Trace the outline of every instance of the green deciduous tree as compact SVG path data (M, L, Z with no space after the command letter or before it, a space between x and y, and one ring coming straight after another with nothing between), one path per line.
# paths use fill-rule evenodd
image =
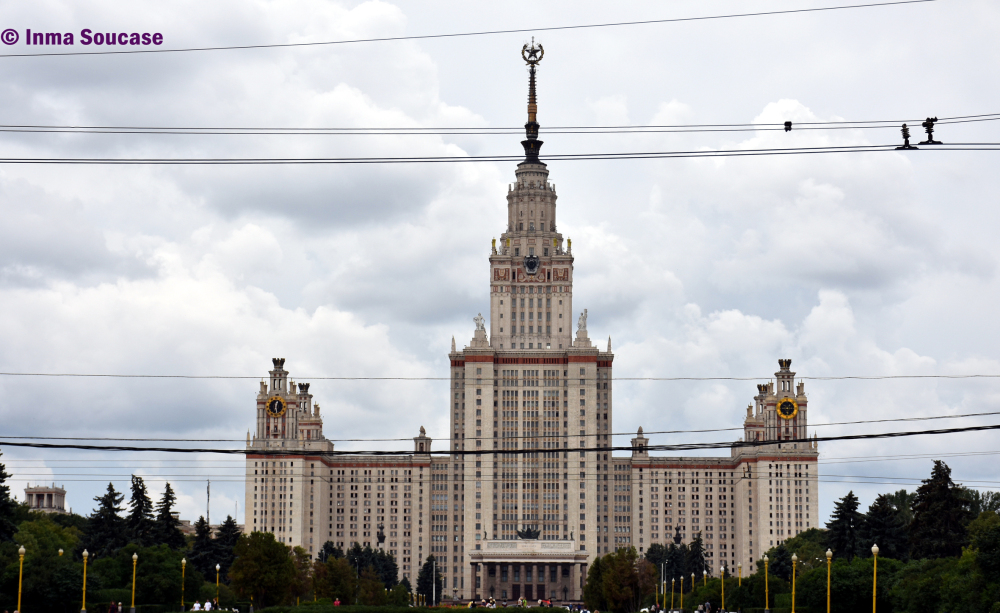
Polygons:
M172 549L179 550L186 547L185 539L179 528L180 524L179 520L171 514L176 503L176 497L169 482L167 482L163 495L156 506L155 529L156 543L165 544Z
M963 547L967 543L966 525L972 518L969 508L969 501L951 480L951 470L944 462L935 460L930 478L923 481L917 491L912 506L913 518L909 528L911 555L915 558L929 558L952 557L960 555Z
M87 549L93 559L113 556L126 544L125 525L124 521L120 514L124 496L116 491L112 483L109 483L105 495L93 498L99 505L88 518L88 531L81 544L81 549Z
M289 587L295 579L295 567L288 547L276 541L273 533L253 532L239 538L235 550L236 558L230 570L231 586L239 598L246 600L253 596L255 607L263 607L281 603L289 593Z
M359 604L370 606L380 606L385 605L388 599L385 586L381 578L372 566L363 569L359 581L358 596Z
M131 496L129 504L130 510L125 519L126 538L131 543L144 547L156 544L155 531L155 525L153 521L153 506L142 478L132 474L131 481Z
M1000 582L1000 515L989 510L981 513L977 519L970 523L968 529L970 540L970 546L975 552L976 560L989 582Z
M325 562L315 562L313 573L314 587L317 596L322 598L339 599L342 603L349 604L354 602L358 580L355 570L344 557L328 557Z
M602 577L603 595L608 608L614 613L628 613L639 609L645 595L654 591L655 575L651 564L644 560L640 560L634 546L604 556Z
M836 557L850 560L861 553L862 543L863 515L858 511L859 500L850 490L845 496L835 503L835 508L830 520L826 525L827 531L827 544Z

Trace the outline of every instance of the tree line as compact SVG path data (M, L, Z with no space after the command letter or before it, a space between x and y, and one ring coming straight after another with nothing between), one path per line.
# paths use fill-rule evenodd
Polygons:
M399 567L392 554L356 543L345 552L328 541L320 549L315 561L302 547L291 547L277 541L272 533L244 533L231 515L215 531L202 516L194 524L194 534L185 536L174 513L177 498L169 482L159 500L154 503L141 476L132 476L128 499L110 483L103 494L94 498L96 504L90 516L39 513L12 498L5 466L0 463L0 609L15 610L19 570L18 547L26 548L22 589L22 607L27 610L78 611L82 596L83 550L88 552L87 579L88 607L131 599L133 554L137 554L135 591L137 604L162 605L171 610L181 602L182 584L186 603L215 599L217 587L222 607L253 602L256 608L318 598L340 599L344 604L409 604L412 587L408 579L397 581ZM416 590L428 603L442 600L444 589L442 574L433 572L434 558L429 556L418 572Z
M872 545L878 545L877 610L881 613L931 613L961 610L965 613L1000 613L1000 493L973 490L954 483L948 465L936 460L929 477L913 493L902 490L877 496L863 514L853 490L838 501L825 529L812 528L767 550L767 591L763 555L741 579L732 576L735 569L727 569L727 579L718 578L719 570L707 567L699 535L688 547L653 545L641 557L633 550L621 550L596 559L589 570L584 595L587 608L627 613L652 604L657 583L665 580L669 600L672 579L684 577L685 609L709 602L715 610L720 607L724 580L727 610L764 610L766 591L770 599L766 606L776 613L791 611L792 558L795 554L796 613L822 613L826 612L827 550L833 552L830 565L831 613L850 613L871 608L874 567ZM679 606L680 583L675 582L675 606ZM716 577L703 579L703 570Z

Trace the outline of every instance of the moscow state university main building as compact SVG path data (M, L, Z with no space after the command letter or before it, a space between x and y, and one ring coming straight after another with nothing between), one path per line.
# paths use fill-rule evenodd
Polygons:
M323 419L307 383L294 383L278 358L257 396L255 433L247 441L245 530L270 532L281 542L317 554L327 540L345 549L357 543L387 550L396 558L400 574L414 583L421 564L432 554L445 580L444 598L551 599L561 602L580 601L588 566L595 557L629 546L641 553L654 543L688 542L701 534L710 574L741 564L747 573L770 546L818 525L817 446L806 434L808 405L803 382L797 382L789 360L781 359L774 379L760 384L744 416L744 434L725 457L663 457L651 454L641 426L626 446L622 435L614 439L613 355L610 340L603 351L588 338L586 311L573 311L574 261L571 242L560 234L556 191L540 153L535 86L541 46L523 50L529 73L528 118L523 159L507 192L507 226L489 255L489 321L477 316L470 343L460 350L452 339L448 399L443 399L451 427L432 439L421 426L410 453L383 455L338 454L323 432Z

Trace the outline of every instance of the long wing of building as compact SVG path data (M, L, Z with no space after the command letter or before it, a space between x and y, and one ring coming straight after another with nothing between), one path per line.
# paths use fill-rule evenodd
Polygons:
M471 343L459 351L452 340L448 410L452 424L441 455L431 453L431 440L421 426L411 454L368 456L331 454L335 446L323 436L323 420L306 383L292 383L279 357L257 396L256 434L248 439L245 530L272 532L279 541L316 554L327 540L344 549L356 543L386 548L397 559L400 575L413 581L424 559L433 554L445 579L445 595L460 599L479 598L580 601L588 566L594 558L625 546L643 553L651 544L687 543L701 536L709 568L742 566L753 573L755 561L770 547L818 524L817 445L807 441L807 398L787 359L781 359L774 380L760 385L744 420L744 440L756 446L734 446L729 457L659 457L650 455L642 427L631 441L631 457L613 457L613 352L596 348L588 335L586 309L578 315L574 330L572 244L557 231L557 195L541 153L535 84L542 47L526 47L522 54L529 65L528 119L523 159L507 192L508 224L489 256L490 320L477 315Z

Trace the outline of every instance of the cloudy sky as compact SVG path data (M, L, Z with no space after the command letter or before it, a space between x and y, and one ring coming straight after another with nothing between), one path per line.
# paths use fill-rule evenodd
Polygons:
M285 357L292 376L446 376L450 337L467 344L476 312L487 312L487 254L505 224L505 197L513 162L350 166L110 166L0 165L0 372L265 376L273 356ZM927 151L707 159L551 162L551 180L558 186L561 230L575 242L575 309L588 308L592 339L612 337L619 377L770 377L784 357L801 376L1000 374L1000 296L996 153ZM921 4L762 17L535 33L547 50L539 74L539 113L546 154L899 143L899 129L583 135L545 134L546 126L584 126L901 120L997 113L1000 5L984 0L940 0ZM525 122L526 72L518 50L533 34L515 34L291 48L106 56L0 57L0 125L213 127L517 127ZM0 4L0 27L18 29L22 40L0 52L49 51L24 45L24 30L160 32L167 48L307 42L688 17L848 4L813 0L490 3L383 1L32 1ZM219 439L242 440L253 421L256 381L0 377L3 436ZM0 133L0 157L247 157L483 155L519 153L519 136L232 136ZM194 519L205 510L205 479L213 479L213 522L242 501L239 461L232 457L50 452L4 446L3 457L19 496L26 481L64 482L74 511L87 514L110 478L123 490L130 473L146 475L157 496L166 477L180 493L182 518ZM1000 384L991 380L807 381L811 421L821 435L996 423L997 417L823 427L821 423L1000 411ZM823 445L822 520L835 499L854 488L866 507L878 492L908 487L928 474L933 456L947 459L958 481L992 487L994 457L949 455L997 449L995 432ZM313 382L330 438L411 438L422 424L432 435L446 432L447 404L443 382ZM616 384L616 432L740 426L756 382L623 382ZM946 142L998 142L998 125L986 122L940 126L936 136ZM655 443L732 440L736 432L654 438Z

